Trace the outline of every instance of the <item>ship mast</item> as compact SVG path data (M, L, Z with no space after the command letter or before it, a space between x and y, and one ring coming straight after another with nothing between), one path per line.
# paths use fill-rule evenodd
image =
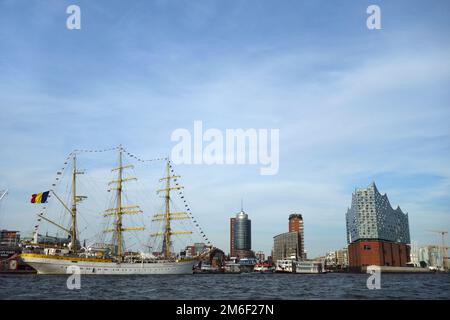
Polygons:
M77 209L76 205L77 201L76 190L76 177L77 173L76 168L76 155L74 155L73 160L72 182L72 206L71 211L72 215L71 234L71 247L74 252L77 250L76 245L77 234L76 229L76 217Z
M73 159L72 182L72 204L71 213L72 221L70 230L71 238L71 247L74 253L78 250L77 245L77 231L76 227L77 223L77 203L87 198L86 196L77 196L76 191L76 179L77 175L82 174L84 174L84 171L77 171L76 162L76 156L74 153Z
M144 230L144 227L127 228L123 228L122 221L122 214L133 214L142 213L143 211L139 209L139 206L135 205L131 205L123 206L122 202L123 182L134 180L138 180L135 177L123 178L123 169L129 168L133 168L133 165L123 165L123 149L120 145L119 150L119 166L111 171L118 171L118 176L117 180L111 181L108 185L116 184L118 188L113 188L117 191L116 208L106 209L104 216L115 216L115 228L111 229L105 230L105 232L114 232L117 248L117 256L120 262L122 260L123 250L122 246L123 242L122 233L123 231L138 230Z
M170 182L171 180L170 175L169 162L167 162L166 167L166 175L165 180L166 178L165 203L165 224L164 233L163 250L165 258L171 257L170 256L170 246L171 242L170 237L171 237L170 230L171 232L170 223Z
M117 217L116 226L117 248L117 253L119 257L121 257L122 237L122 214L121 210L122 204L122 198L121 200L122 194L123 173L122 152L121 148L120 147L119 154L119 165L118 176L117 185L118 183L117 190L117 204L116 206L117 210L117 214L116 219Z
M77 203L87 198L86 196L78 196L76 193L76 176L79 174L84 174L84 171L77 171L76 164L76 155L74 154L73 158L72 181L72 204L70 209L64 202L56 193L54 190L50 190L52 193L63 206L71 215L71 224L69 229L65 228L57 223L43 216L43 214L38 214L38 217L43 219L61 229L69 234L71 240L70 242L71 250L76 253L78 249L77 244L77 231L76 227L77 223ZM35 236L37 238L37 232Z
M192 234L192 231L171 231L171 220L189 219L189 216L187 216L187 212L170 212L170 198L171 200L170 192L173 190L177 190L185 187L177 185L172 187L171 184L171 180L179 178L181 176L170 175L170 163L171 162L167 161L166 166L166 176L160 179L160 181L166 181L166 187L157 191L159 193L164 191L165 197L165 212L161 214L154 214L152 221L157 221L164 220L164 231L161 233L157 233L151 234L152 237L159 236L163 236L163 241L162 250L163 256L167 259L171 257L171 236L178 234Z

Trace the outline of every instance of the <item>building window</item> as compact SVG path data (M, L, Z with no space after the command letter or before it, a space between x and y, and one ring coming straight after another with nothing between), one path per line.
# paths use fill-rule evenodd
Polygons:
M363 249L366 250L371 250L371 246L369 245L364 245Z

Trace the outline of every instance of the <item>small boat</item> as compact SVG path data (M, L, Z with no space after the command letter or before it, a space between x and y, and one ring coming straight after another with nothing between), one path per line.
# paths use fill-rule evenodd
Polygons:
M259 263L257 264L256 264L253 270L254 273L272 273L274 272L274 268L271 264L265 263Z

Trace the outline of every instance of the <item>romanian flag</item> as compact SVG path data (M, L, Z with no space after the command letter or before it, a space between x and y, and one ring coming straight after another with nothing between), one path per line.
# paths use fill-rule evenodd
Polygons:
M49 195L49 191L45 191L47 192L36 193L38 194L33 194L31 198L31 203L46 203L47 199Z

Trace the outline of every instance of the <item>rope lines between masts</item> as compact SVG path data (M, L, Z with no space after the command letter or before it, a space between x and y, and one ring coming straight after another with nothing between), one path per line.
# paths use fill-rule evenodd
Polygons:
M149 159L144 159L131 153L121 146L102 149L76 149L68 154L62 167L56 173L56 175L51 185L53 190L57 188L64 177L68 167L70 167L70 160L73 156L85 153L99 153L122 150L123 154L139 162L144 163L160 161L168 161L171 173L174 174L172 162L166 157L161 157ZM200 236L208 245L212 245L211 242L202 229L197 220L194 216L190 207L185 198L183 190L179 188L178 193L179 197L183 202L184 208L191 219L190 220L193 225L197 229ZM37 232L42 218L38 218L37 223L34 227L34 231ZM45 215L47 207L45 206L41 209L40 215ZM108 219L104 219L105 224L110 224L112 220ZM104 234L100 232L97 236L104 239ZM178 187L179 185L177 178L173 180ZM83 220L86 222L86 218L82 216ZM68 188L66 185L66 192Z
M63 178L66 172L66 169L71 166L70 161L74 156L83 153L95 153L112 151L120 149L118 147L112 147L114 148L98 149L76 149L69 153L60 169L57 171L55 177L52 182L50 189L56 189L59 185ZM33 229L33 233L38 232L39 226L42 219L39 217L37 220L36 224ZM47 209L47 205L43 206L39 214L43 216L46 214Z
M166 157L155 158L149 159L143 159L129 152L124 148L122 146L122 152L123 150L124 154L140 162L147 162L164 161L168 161L168 158Z
M209 239L206 235L194 216L190 207L185 198L185 193L184 195L183 189L178 189L178 194L183 202L186 211L191 218L193 223L195 223L195 226L200 233L200 236L206 241L208 245L212 245L211 241ZM173 169L172 163L169 159L168 161L169 163L169 167L172 174L175 175L175 173ZM180 178L175 178L174 181L176 186L179 186L178 179Z

